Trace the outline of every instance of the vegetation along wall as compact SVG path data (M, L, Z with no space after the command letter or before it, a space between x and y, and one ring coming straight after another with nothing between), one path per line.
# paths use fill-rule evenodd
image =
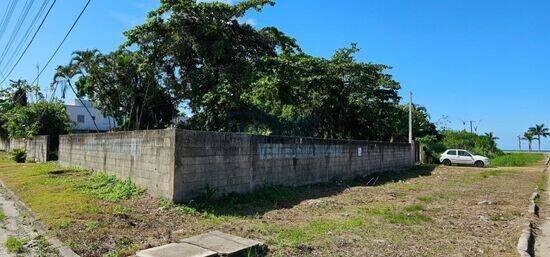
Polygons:
M2 139L0 146L2 150L6 151L10 151L14 149L24 149L26 152L26 161L42 162L46 162L48 157L48 136L36 136L32 139Z
M59 156L60 164L106 171L122 178L130 178L137 184L147 189L154 195L161 196L178 202L187 201L211 188L218 194L234 192L244 193L266 185L288 185L292 186L325 182L338 178L351 178L377 172L407 168L414 164L411 146L407 143L390 143L287 137L261 136L241 134L168 129L158 130L61 136Z

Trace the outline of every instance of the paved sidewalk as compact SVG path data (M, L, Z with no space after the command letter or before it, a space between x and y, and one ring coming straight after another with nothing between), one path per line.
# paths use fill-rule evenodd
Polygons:
M7 197L5 189L0 186L0 210L4 213L5 217L4 221L0 221L0 257L9 256L57 256L56 252L47 245L44 240L40 240L39 234L35 231L30 223L23 215L21 215L14 202ZM9 253L5 243L9 237L14 237L25 243L21 252L17 254Z

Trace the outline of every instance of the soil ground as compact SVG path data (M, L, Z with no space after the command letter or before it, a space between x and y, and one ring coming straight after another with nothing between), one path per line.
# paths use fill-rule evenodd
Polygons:
M529 167L488 168L425 166L385 175L374 175L367 178L294 188L284 187L264 188L252 194L228 196L219 201L212 201L207 196L187 205L174 205L144 194L129 200L108 201L99 199L82 190L80 185L92 175L85 171L59 168L55 163L41 164L17 164L4 160L0 164L0 179L26 203L54 234L83 256L127 256L138 250L177 241L182 238L214 230L262 241L268 245L271 256L518 256L515 248L523 224L528 216L527 209L531 192L545 182L542 162Z

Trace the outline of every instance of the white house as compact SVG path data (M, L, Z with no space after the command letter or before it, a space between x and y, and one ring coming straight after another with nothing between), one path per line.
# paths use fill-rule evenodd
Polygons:
M112 129L116 128L116 120L112 117L106 117L98 110L94 108L90 102L86 100L82 100L90 112L91 116L86 109L79 100L75 99L71 100L65 105L70 118L73 123L73 131L87 132L88 131L93 132L97 131L93 121L94 119L99 131L108 131Z

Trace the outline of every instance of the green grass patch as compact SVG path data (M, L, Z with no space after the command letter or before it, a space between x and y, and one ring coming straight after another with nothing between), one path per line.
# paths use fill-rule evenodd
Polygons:
M295 226L280 228L271 225L270 230L274 231L275 235L275 243L286 246L295 246L304 244L308 244L331 235L345 232L348 233L355 230L359 230L366 224L362 217L352 217L345 219L334 219L324 218L316 219L306 223Z
M483 178L495 177L509 175L513 174L517 174L520 172L516 171L507 169L488 169L479 173L479 175Z
M11 236L9 236L6 241L5 243L6 249L7 247L8 252L13 253L18 253L22 252L25 242L15 237Z
M386 222L394 224L411 225L420 224L426 222L431 221L431 218L421 212L425 211L423 205L412 205L408 206L401 208L389 205L381 204L379 205L367 210L367 215L375 216L383 218Z
M83 187L84 191L92 194L103 200L112 201L125 200L139 195L144 191L129 180L120 180L115 176L101 172L94 176L90 179L89 183L86 183Z
M536 188L541 191L546 191L546 188L548 176L545 174L543 174L539 179L536 184Z
M543 160L544 158L544 154L534 153L507 153L496 157L491 160L491 165L497 167L519 167L528 166L534 164Z
M0 222L1 222L5 221L6 217L5 213L0 209Z

